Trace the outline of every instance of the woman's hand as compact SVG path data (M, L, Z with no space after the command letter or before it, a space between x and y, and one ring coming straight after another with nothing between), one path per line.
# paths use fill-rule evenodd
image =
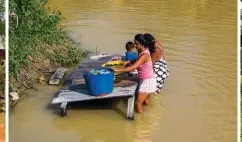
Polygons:
M117 72L129 72L134 70L138 68L141 64L145 62L145 60L150 56L148 54L144 54L142 55L136 60L134 64L128 67L121 69L117 69L119 68L112 67L113 70ZM128 62L129 64L129 61Z
M125 61L121 63L120 64L120 65L124 65L125 66L131 62L129 61Z
M111 67L111 69L112 69L116 72L121 72L119 71L121 70L116 67Z

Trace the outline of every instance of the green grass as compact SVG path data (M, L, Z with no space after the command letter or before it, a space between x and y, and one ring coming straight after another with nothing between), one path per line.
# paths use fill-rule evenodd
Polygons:
M10 26L9 33L9 72L10 78L14 78L14 80L19 80L21 74L20 73L23 68L27 66L30 66L34 63L27 58L29 56L33 57L44 56L48 59L55 64L58 64L62 66L71 66L80 61L80 60L86 53L78 47L67 37L67 33L64 32L59 25L60 22L63 18L59 11L52 11L46 7L47 0L10 0L10 13L12 13L9 19ZM18 22L16 21L18 16Z
M5 100L4 87L5 89L5 63L4 65L5 61L3 60L1 60L0 63L0 83L1 81L0 86L0 100L1 100L0 105L0 109L1 113L4 107L4 104L3 105L2 101L4 102ZM5 32L5 24L4 13L5 11L4 0L0 0L0 37L4 39L3 40L2 42L4 42ZM3 45L5 44L3 43L2 43Z

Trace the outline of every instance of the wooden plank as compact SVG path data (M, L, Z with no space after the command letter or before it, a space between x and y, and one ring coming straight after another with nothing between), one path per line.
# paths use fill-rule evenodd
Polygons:
M50 77L49 84L56 85L60 84L60 83L63 78L65 74L65 72L68 70L65 68L58 68L51 78Z
M52 101L52 104L56 104L74 102L84 101L91 100L103 99L119 97L130 97L135 95L135 91L137 87L137 84L135 84L135 85L127 87L114 87L113 92L104 96L93 96L89 95L89 94L88 90L84 88L85 89L78 89L83 87L78 87L74 88L77 90L64 90L60 91Z

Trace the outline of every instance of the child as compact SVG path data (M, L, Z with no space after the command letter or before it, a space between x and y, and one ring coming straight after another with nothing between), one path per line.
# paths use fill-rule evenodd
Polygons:
M132 61L137 59L138 57L137 53L136 52L135 44L133 42L129 41L128 43L127 41L125 48L126 46L127 53L126 51L124 58L123 56L123 60L128 61Z
M139 34L135 36L135 46L139 53L138 59L135 62L135 63L130 66L123 69L121 69L113 68L114 71L119 72L129 72L135 69L139 70L138 71L138 75L140 80L139 86L138 95L136 99L136 103L135 104L137 112L141 113L142 111L143 113L142 104L144 103L148 105L150 103L149 96L150 94L155 92L156 90L156 79L153 71L153 67L151 58L149 50L147 47L147 43L142 34Z

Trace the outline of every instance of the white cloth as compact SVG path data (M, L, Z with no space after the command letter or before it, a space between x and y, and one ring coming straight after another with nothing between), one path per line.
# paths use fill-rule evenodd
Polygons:
M151 78L149 79L141 80L139 86L139 93L149 93L147 94L151 93L155 93L156 89L156 78Z

